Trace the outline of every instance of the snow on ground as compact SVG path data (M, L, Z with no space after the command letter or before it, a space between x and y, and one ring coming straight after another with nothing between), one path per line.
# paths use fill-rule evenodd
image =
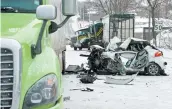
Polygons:
M167 48L167 46L172 47L171 40L172 42L172 29L168 29L166 30L165 30L161 32L156 36L157 38L157 44L158 46Z
M127 85L121 85L105 84L103 80L96 80L93 84L89 84L85 85L80 83L78 78L76 78L76 75L66 75L63 77L64 91L64 97L70 96L70 100L68 101L64 101L64 109L118 109L172 109L172 75L168 76L137 76L137 77L131 84ZM80 54L89 53L86 51L74 51L69 46L67 51L66 52L67 62L68 66L70 64L76 64L80 65L82 62L86 62L86 58L81 57L79 56ZM172 70L172 52L171 50L161 49L164 53L164 55L165 59L168 63L166 71L170 74ZM87 87L94 89L94 91L92 92L83 92L79 90L71 91L70 90L70 89L83 88ZM103 78L106 76L101 76L99 77Z
M80 54L89 54L89 52L85 50L86 51L82 50L84 51L81 51L77 50L79 51L74 51L74 49L69 46L67 46L66 59L66 67L68 67L70 65L81 65L82 63L86 63L87 62L87 58L85 57L81 57Z

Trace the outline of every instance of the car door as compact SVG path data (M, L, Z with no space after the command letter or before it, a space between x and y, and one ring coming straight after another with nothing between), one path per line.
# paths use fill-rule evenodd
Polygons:
M144 49L141 51L137 52L136 57L132 60L131 61L129 67L133 69L136 69L141 70L145 68L149 61L148 54L148 52Z
M138 52L128 51L123 51L119 53L123 63L124 63L127 68L138 69L139 70L140 68L140 70L144 68L145 68L145 67L148 63L149 62L148 59L148 53L145 49L143 50Z
M117 53L120 54L117 56L120 56L121 60L124 65L126 65L128 62L129 61L133 60L136 56L137 54L137 52L131 51L122 51Z

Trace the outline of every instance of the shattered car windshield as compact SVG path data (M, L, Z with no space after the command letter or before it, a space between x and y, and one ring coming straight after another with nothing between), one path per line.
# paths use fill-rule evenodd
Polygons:
M42 0L1 0L1 12L4 13L13 13L11 12L20 13L31 13L36 12L36 8L40 5Z

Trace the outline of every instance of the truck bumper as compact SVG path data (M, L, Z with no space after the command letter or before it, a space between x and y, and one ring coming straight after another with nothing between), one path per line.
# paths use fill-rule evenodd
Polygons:
M62 96L58 102L54 107L48 109L63 109L63 98Z

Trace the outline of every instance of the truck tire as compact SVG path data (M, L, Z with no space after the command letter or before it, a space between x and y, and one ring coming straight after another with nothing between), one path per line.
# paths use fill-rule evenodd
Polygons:
M74 47L74 50L77 50L77 47Z
M66 51L62 51L62 72L63 76L65 73L66 65L65 52Z
M151 76L159 76L160 74L161 69L158 64L154 63L149 63L148 67L146 68L146 72Z

